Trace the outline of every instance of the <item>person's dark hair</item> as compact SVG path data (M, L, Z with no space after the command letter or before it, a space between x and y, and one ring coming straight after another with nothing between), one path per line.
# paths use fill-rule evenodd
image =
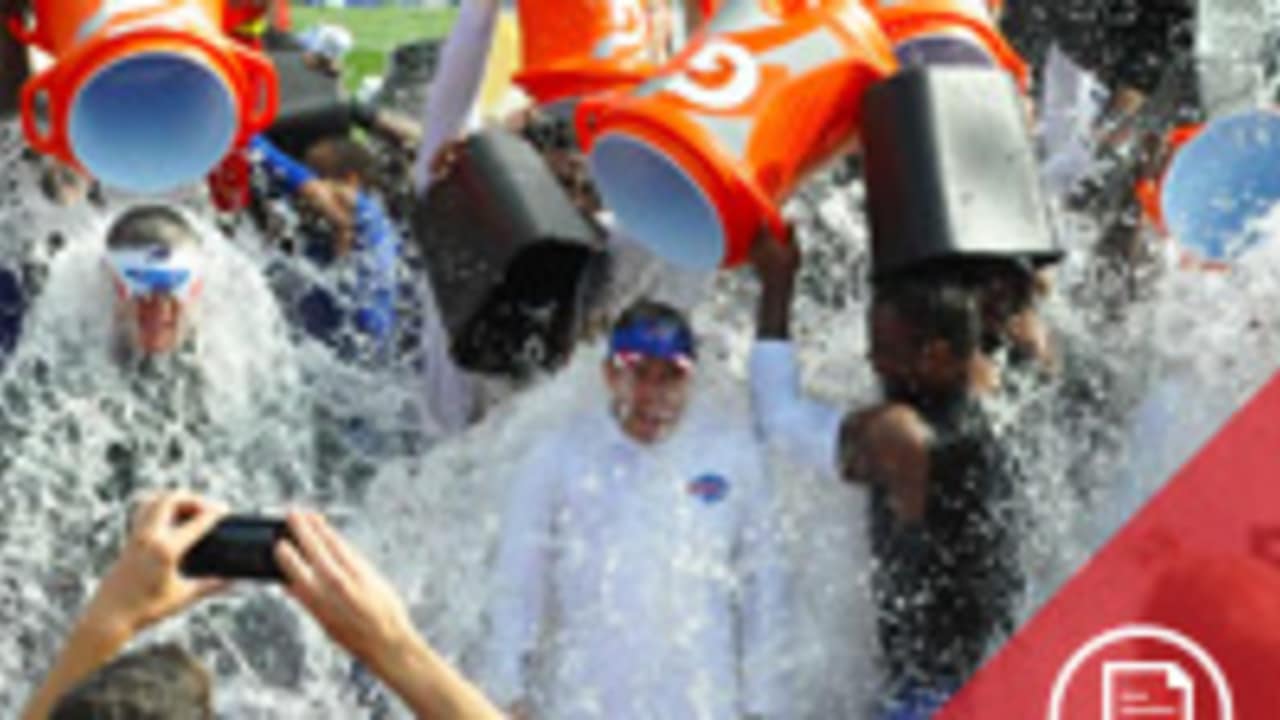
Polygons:
M1002 329L1011 318L1033 307L1036 301L1036 269L1029 264L1015 259L997 258L968 258L961 260L951 260L917 268L909 276L914 283L956 287L972 294L977 304L982 335L980 348L985 352L993 352L1007 345ZM892 285L907 282L907 275L891 280L884 284Z
M340 179L354 174L362 186L371 186L375 184L377 173L377 160L372 152L362 144L350 138L339 136L335 136L318 141L308 149L306 159L308 164L323 179Z
M123 656L95 673L61 699L50 714L50 720L213 720L212 687L208 672L188 653L175 645L160 645Z
M877 306L891 309L910 324L915 342L920 347L933 340L941 340L947 343L955 354L963 357L968 356L980 349L983 335L983 327L977 292L973 289L953 280L947 281L925 275L914 277L902 277L877 285L874 302Z
M613 325L614 332L640 323L651 324L669 324L688 334L694 341L692 349L696 358L696 337L686 316L679 310L667 304L647 299L641 299L623 311Z
M173 208L162 205L143 205L129 209L116 219L107 232L106 242L108 249L115 250L160 247L174 248L199 244L199 234L183 214Z

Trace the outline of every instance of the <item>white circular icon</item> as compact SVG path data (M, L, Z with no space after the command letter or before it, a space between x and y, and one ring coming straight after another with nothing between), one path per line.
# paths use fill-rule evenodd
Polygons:
M1183 665L1176 662L1133 662L1111 661L1103 665L1103 705L1100 720L1122 720L1126 716L1148 714L1142 706L1162 711L1160 716L1178 720L1195 720L1195 704L1196 690L1193 678ZM1191 657L1210 680L1221 712L1217 720L1235 720L1233 699L1225 674L1215 660L1197 643L1175 630L1155 625L1134 624L1117 627L1096 636L1076 651L1059 672L1054 684L1050 700L1048 720L1062 720L1067 691L1082 665L1099 652L1115 644L1140 640L1156 641L1173 647ZM1142 688L1131 688L1157 678L1168 692L1166 697Z

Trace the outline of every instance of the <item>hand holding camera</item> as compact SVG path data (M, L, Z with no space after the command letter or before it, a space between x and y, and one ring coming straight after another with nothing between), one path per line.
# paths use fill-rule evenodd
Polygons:
M156 494L143 502L134 515L128 540L119 557L102 581L89 608L88 616L130 635L184 609L195 602L224 588L226 583L222 580L187 578L180 572L179 565L188 552L226 515L226 509L221 505L184 492Z

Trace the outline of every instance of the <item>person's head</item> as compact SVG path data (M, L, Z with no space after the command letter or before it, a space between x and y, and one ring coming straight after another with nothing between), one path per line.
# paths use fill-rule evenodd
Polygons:
M339 25L323 24L311 28L301 34L299 38L306 53L307 60L312 67L335 77L341 76L344 60L354 45L354 39L349 29Z
M615 416L625 434L640 443L654 444L667 438L681 420L689 403L696 358L696 341L687 320L680 312L666 305L650 301L641 301L624 312L614 325L604 370Z
M107 234L105 259L115 292L117 315L136 350L148 355L168 353L180 346L190 328L195 303L202 289L201 269L203 258L198 232L181 212L163 205L147 205L129 209L113 223Z
M95 673L63 697L50 713L50 720L209 720L213 718L211 681L205 669L185 651L173 645L160 645L123 656Z
M981 358L982 323L977 293L961 284L944 282L936 278L923 276L894 279L877 286L870 313L870 360L887 395L894 399L913 399L947 397L961 395L973 391L973 383Z
M1019 260L994 258L968 262L952 271L955 279L976 293L982 325L982 351L989 354L1002 350L1009 350L1013 359L1020 360L1034 358L1039 353L1035 347L1038 338L1024 336L1023 331L1030 325L1017 321L1028 314L1037 312L1037 303L1047 292L1048 279L1045 271Z
M376 159L372 152L362 144L348 137L338 136L320 140L308 148L305 159L306 164L323 180L338 182L358 190L372 186L375 182L377 167Z

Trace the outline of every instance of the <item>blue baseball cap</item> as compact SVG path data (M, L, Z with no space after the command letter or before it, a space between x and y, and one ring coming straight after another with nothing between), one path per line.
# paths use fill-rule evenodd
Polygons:
M685 323L666 318L657 319L643 318L615 327L611 335L609 357L624 359L649 358L672 361L691 369L696 359L696 344L692 331Z

